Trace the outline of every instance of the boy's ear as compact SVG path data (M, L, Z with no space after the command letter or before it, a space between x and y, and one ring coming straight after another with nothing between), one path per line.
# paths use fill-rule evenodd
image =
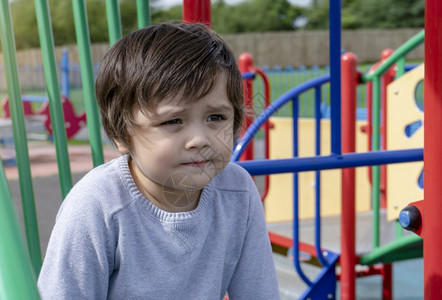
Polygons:
M115 143L119 152L122 154L126 154L130 152L128 147L123 143L117 140L116 139Z

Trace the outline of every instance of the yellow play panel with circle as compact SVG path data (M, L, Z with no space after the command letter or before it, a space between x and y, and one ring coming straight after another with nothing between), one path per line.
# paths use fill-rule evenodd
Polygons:
M423 107L419 107L417 103L423 103L422 96L424 72L424 65L415 68L390 84L387 88L387 150L393 150L423 147ZM387 165L387 220L396 220L400 211L409 203L423 198L423 162L402 163ZM279 174L270 176L269 192L264 204L267 222L280 222L293 220L293 174ZM341 214L341 170L327 170L321 172L321 216L333 216ZM292 158L293 145L292 134L292 118L274 117L270 119L273 126L270 132L270 159ZM298 177L299 183L299 214L301 219L313 218L315 210L315 172L300 172ZM371 188L368 172L368 167L358 167L356 171L356 212L362 212L371 210ZM314 157L314 142L315 132L314 119L299 119L299 157ZM324 118L321 122L321 155L330 155L330 120ZM359 129L367 124L366 121L356 121L356 152L367 152L367 136Z
M423 148L424 135L423 93L424 65L422 64L405 74L401 77L390 84L387 88L387 150L394 150L416 148ZM392 220L397 219L401 210L411 202L423 199L423 162L411 162L413 163L395 164L387 165L387 219Z

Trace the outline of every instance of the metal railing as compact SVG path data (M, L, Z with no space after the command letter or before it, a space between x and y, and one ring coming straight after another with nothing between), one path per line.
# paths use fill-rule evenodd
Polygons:
M42 260L39 238L27 141L25 127L19 75L9 1L0 0L0 35L5 65L3 66L6 85L8 92L21 195L22 199L25 225L25 234L27 249L18 225L17 217L13 208L12 199L2 162L0 164L0 229L2 233L2 243L0 247L0 299L39 299L39 294L36 285L36 276L40 271ZM63 199L72 187L72 177L70 168L65 127L61 101L60 85L57 72L57 64L55 60L53 36L47 0L35 0L35 5L40 43L42 51L44 77L46 82L46 92L48 97L59 173L59 180ZM95 97L93 67L90 58L90 42L85 4L85 0L73 1L74 19L79 52L84 101L87 115L89 133L94 167L104 162L100 134L100 121ZM106 0L106 6L108 11L111 42L121 37L117 30L120 18L117 0ZM150 23L150 13L147 1L137 1L137 9L138 23L142 28Z
M316 171L315 196L315 246L318 258L324 268L329 267L329 262L323 257L320 238L321 234L320 198L319 170L351 168L363 166L373 166L373 186L372 190L373 208L373 251L360 258L360 264L372 264L378 262L380 257L386 257L389 261L411 257L415 257L416 252L405 250L403 254L394 251L401 250L412 244L418 243L421 239L417 234L404 237L383 247L379 247L379 196L380 192L379 177L379 165L419 161L423 161L423 149L413 149L389 151L380 151L379 145L380 133L380 78L391 66L399 61L399 74L403 74L407 68L404 62L404 56L424 41L424 32L422 31L392 54L376 71L370 74L363 74L361 78L361 84L373 80L373 125L373 141L377 140L371 152L361 153L334 153L332 148L331 154L327 156L321 156L319 152L320 146L320 122L322 115L320 108L323 101L321 90L323 85L328 83L331 75L325 75L311 80L296 87L282 95L263 111L250 126L236 146L231 161L237 161L248 144L265 122L285 105L292 103L293 131L293 158L283 159L261 160L237 162L254 175L265 175L283 173L293 173L293 252L294 266L300 276L309 287L313 289L313 282L303 272L300 265L299 237L298 192L298 177L297 172ZM309 91L314 91L315 99L315 142L316 156L310 157L298 157L298 124L300 100L300 96ZM332 127L331 133L331 139L341 135L335 130L341 130Z

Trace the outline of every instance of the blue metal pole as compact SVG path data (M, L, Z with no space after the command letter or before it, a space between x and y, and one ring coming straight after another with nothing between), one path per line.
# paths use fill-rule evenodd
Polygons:
M236 162L247 170L252 175L262 175L286 173L322 170L348 168L376 165L412 162L419 161L423 161L423 148L418 149L394 150L359 153L349 153L338 156L334 155L314 157L306 157L286 159L260 160Z
M341 0L334 0L330 5L329 12L330 32L329 36L330 42L330 79L331 87L330 85L331 101L331 153L338 155L341 155L341 67L340 63L341 49Z
M319 261L324 267L329 265L328 261L323 258L321 247L321 200L320 194L321 188L321 182L320 171L316 171L315 174L315 248L317 253L317 257ZM321 104L321 87L317 86L315 90L315 155L319 156L321 151L321 110L320 112Z
M294 266L297 272L301 278L307 285L311 286L312 283L307 277L302 270L300 264L299 258L300 254L299 247L299 210L298 173L294 173L293 176L293 230L293 260ZM295 98L292 104L293 134L293 157L298 157L298 127L299 105L299 98Z
M67 49L62 50L61 67L61 78L62 94L64 97L69 98L70 93L69 78L69 54Z
M235 161L239 159L240 156L249 143L256 133L260 128L268 119L271 116L279 109L288 102L294 100L292 99L298 98L300 94L306 91L311 88L322 85L330 80L330 75L325 75L299 85L282 95L268 106L261 115L259 115L249 127L241 139L236 146L232 154L231 161ZM246 75L246 73L243 73L243 79Z

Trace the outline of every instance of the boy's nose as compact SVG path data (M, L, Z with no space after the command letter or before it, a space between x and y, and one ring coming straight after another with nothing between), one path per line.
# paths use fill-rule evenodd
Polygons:
M190 149L194 148L199 149L209 145L210 143L208 132L202 128L190 128L188 134L185 146L186 149Z

